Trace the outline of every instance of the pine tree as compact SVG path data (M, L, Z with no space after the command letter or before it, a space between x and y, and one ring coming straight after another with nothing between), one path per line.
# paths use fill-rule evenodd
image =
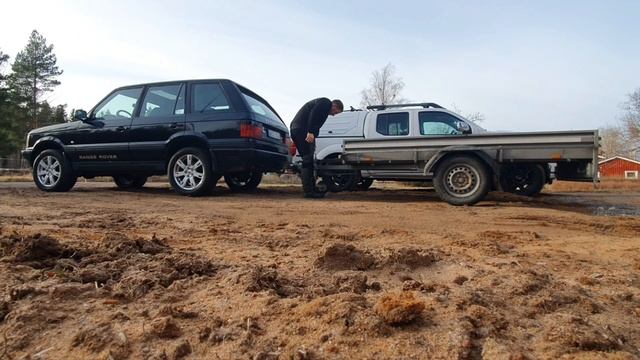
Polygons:
M0 51L0 157L6 156L14 152L19 146L19 138L16 127L15 119L19 112L17 106L11 99L9 91L6 85L6 81L7 77L4 73L5 64L8 62L9 56ZM0 167L4 167L1 163Z
M57 59L53 51L53 45L47 45L46 39L39 33L33 29L26 47L18 53L12 67L13 72L9 77L8 83L17 100L26 107L26 113L31 120L25 125L23 130L25 133L29 129L38 127L38 114L42 104L40 101L44 94L51 91L61 83L56 78L64 72L56 65Z
M68 121L68 115L66 111L66 104L64 105L58 105L54 107L53 112L52 118L50 119L52 123L63 123Z
M4 89L4 81L6 80L6 76L2 73L3 68L5 64L8 60L9 59L9 55L5 54L0 50L0 89Z
M39 125L40 126L44 126L59 123L65 123L67 115L66 112L66 105L51 106L46 100L39 104L39 110L36 119Z

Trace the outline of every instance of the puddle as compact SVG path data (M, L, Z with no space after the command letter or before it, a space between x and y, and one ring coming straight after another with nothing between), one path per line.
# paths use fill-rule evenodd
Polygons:
M600 216L632 216L630 217L640 216L640 208L623 206L610 206L600 206L593 208L593 215Z

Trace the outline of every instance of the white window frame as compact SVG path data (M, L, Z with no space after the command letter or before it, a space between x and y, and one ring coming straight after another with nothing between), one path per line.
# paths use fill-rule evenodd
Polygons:
M632 171L625 170L624 175L624 179L631 180L638 180L639 178L638 170Z

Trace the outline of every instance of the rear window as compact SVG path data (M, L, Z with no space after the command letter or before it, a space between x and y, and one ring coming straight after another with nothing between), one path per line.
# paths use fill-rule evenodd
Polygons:
M378 114L376 121L376 130L379 134L389 136L400 136L409 134L409 112L402 112L400 113L396 113Z
M251 112L264 116L272 120L279 122L281 122L281 120L268 106L258 99L242 91L242 95L245 100L246 101Z

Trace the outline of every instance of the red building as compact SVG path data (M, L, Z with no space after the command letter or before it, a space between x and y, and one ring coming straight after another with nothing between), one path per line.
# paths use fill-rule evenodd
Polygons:
M599 162L599 173L600 177L617 177L636 180L640 179L640 161L630 159L619 156L616 156Z

